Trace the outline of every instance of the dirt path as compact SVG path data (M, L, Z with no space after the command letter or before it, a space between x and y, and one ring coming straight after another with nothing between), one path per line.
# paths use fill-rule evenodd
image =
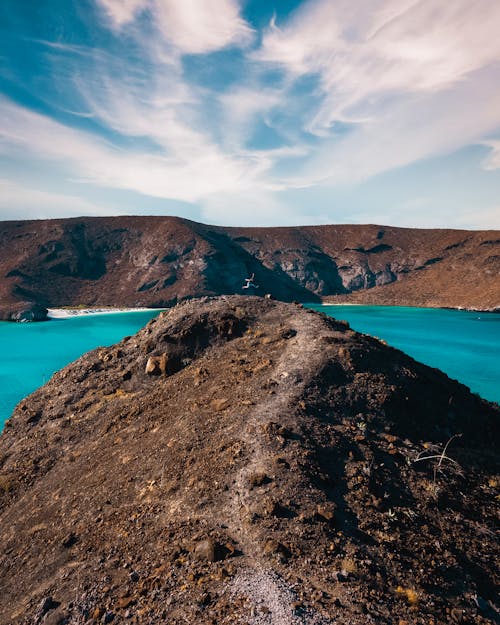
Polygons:
M232 490L228 499L226 519L231 533L241 547L247 566L246 570L235 577L229 590L233 595L246 597L250 603L250 625L326 625L332 622L310 612L297 616L294 607L298 597L290 585L273 570L263 552L263 544L258 532L247 520L256 498L256 493L252 486L252 475L261 474L273 475L273 460L264 434L266 426L273 422L279 423L286 414L293 410L312 376L325 361L325 355L319 345L322 325L314 315L294 319L290 327L296 334L287 344L272 372L272 379L277 382L275 393L257 404L249 416L246 427L242 433L242 437L250 454L248 461L238 473Z

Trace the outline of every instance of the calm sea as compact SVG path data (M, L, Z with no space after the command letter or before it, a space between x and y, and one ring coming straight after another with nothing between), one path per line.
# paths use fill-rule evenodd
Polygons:
M333 306L310 305L310 307L349 322L352 328L384 339L393 346L403 350L415 358L444 371L451 377L459 380L487 399L500 402L500 314L399 307ZM115 343L125 336L136 332L159 312L140 312L85 316L34 324L0 323L0 428L12 412L18 401L48 380L53 373L90 349Z
M92 315L61 319L38 323L20 323L0 322L0 430L18 402L28 394L49 380L52 374L91 349L116 343L124 337L135 333L152 318L158 315L160 311L137 311L139 312Z
M472 391L491 401L500 402L500 314L424 308L378 306L331 306L309 305L314 309L336 318L348 321L353 329L384 339L392 346L400 349L419 361L442 370L450 377L456 379L470 387Z

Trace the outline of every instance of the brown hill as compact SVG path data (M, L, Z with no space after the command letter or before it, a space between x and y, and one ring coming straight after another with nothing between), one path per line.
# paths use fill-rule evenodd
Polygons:
M317 301L321 298L368 303L494 309L500 307L500 231L421 230L374 226L334 226L271 228L221 228L170 217L107 217L0 223L0 318L40 318L46 306L167 306L189 297L241 293L245 278L254 273L259 294L269 293L280 300Z
M50 382L19 404L0 439L0 624L78 624L82 623L301 625L498 623L498 611L494 604L499 544L494 535L498 480L495 445L498 441L499 408L471 395L466 387L368 336L356 334L344 324L296 305L235 296L191 301L178 305L114 347L94 350L54 375Z

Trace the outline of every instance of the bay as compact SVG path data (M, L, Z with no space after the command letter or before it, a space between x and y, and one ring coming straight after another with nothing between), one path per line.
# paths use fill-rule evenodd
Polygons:
M379 306L336 306L311 304L307 307L348 322L354 330L372 335L384 340L390 345L399 349L427 365L441 369L450 377L468 385L473 393L477 393L488 400L500 403L500 314L429 308Z
M152 318L158 315L160 310L85 315L36 323L22 323L0 322L0 430L18 402L27 395L49 380L53 373L65 366L86 352L100 346L109 346L119 341L125 336L134 334Z

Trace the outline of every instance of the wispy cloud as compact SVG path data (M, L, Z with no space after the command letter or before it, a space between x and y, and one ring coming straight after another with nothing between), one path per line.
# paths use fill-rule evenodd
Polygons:
M283 28L272 25L264 36L262 47L254 55L260 60L281 65L294 74L319 73L325 98L311 122L311 129L318 132L328 129L336 120L354 121L374 118L387 98L404 94L435 92L445 89L481 68L500 61L500 40L496 34L500 20L500 6L496 0L480 0L474 4L466 0L443 3L432 0L364 0L354 3L344 0L333 3L329 0L311 0L305 4Z
M168 153L121 149L102 139L63 125L42 115L29 111L12 103L0 100L0 151L21 153L27 151L41 159L56 161L67 176L100 185L137 191L146 195L195 202L218 192L243 192L255 185L255 178L262 173L262 159L249 156L245 158L227 156L215 145L211 144L195 132L173 122L165 143L172 147ZM164 130L154 137L163 142ZM133 130L134 114L130 114L128 119Z
M293 78L315 73L319 78L319 96L315 104L301 120L304 129L323 138L314 155L293 171L293 184L349 183L432 156L449 153L480 139L500 126L500 40L495 33L500 22L500 5L494 0L482 0L478 3L458 0L452 3L441 3L434 0L364 0L360 2L312 0L302 5L285 25L271 24L264 36L262 46L252 55L260 62L281 67ZM337 128L347 124L348 132L338 135Z

